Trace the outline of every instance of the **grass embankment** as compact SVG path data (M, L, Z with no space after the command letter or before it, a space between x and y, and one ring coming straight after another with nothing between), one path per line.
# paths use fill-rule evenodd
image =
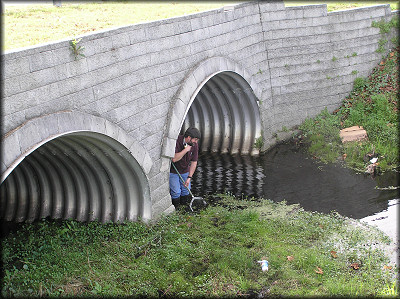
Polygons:
M399 102L398 91L399 73L398 69L399 61L399 46L376 66L368 78L359 77L354 82L354 88L348 97L344 99L343 104L338 110L331 114L326 110L313 119L307 119L300 127L305 141L309 146L308 150L311 154L325 162L334 162L338 160L344 160L347 166L363 172L370 163L370 157L377 155L380 171L395 170L399 168ZM362 126L367 132L368 140L342 144L339 134L340 129L353 126Z
M222 200L223 206L213 206L195 214L175 213L153 224L147 225L141 222L120 224L80 223L73 221L53 222L43 221L33 224L26 224L17 233L9 235L3 242L2 258L5 272L2 288L3 296L140 296L150 297L165 296L177 297L216 296L246 296L250 295L273 296L358 296L396 295L397 291L393 278L394 271L382 249L391 241L375 228L358 225L354 225L354 221L333 213L329 215L304 211L297 205L289 205L267 201L258 202L225 196ZM258 261L264 259L269 261L269 270L263 273Z
M134 1L99 1L74 3L73 1L62 1L62 7L56 7L50 4L37 4L26 6L8 6L2 12L3 50L10 50L68 38L72 39L80 35L110 28L180 16L217 8L245 1L209 1L205 2L199 1L178 1L174 2L160 1L148 1L144 2ZM390 3L392 11L398 9L398 1L393 1L382 2L378 1L344 2L335 2L327 1L327 7L328 11ZM318 3L323 3L323 1L284 1L286 6L301 5L308 5Z

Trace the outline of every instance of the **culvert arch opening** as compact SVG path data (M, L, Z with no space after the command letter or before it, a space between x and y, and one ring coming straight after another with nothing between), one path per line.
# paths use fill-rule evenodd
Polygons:
M135 221L139 218L146 220L151 218L151 204L149 187L147 178L139 164L124 146L110 137L99 133L87 132L76 132L63 135L45 143L35 150L21 161L0 185L1 208L0 220L7 222L31 222L42 218L61 219L72 219L85 222L90 221L112 222Z
M255 145L256 140L261 136L261 123L258 102L256 97L251 87L244 78L235 72L225 71L212 76L201 88L195 96L183 122L181 129L181 135L188 128L193 126L199 129L202 135L199 145L201 152L210 152L236 154L246 154L255 155L259 154L259 150Z

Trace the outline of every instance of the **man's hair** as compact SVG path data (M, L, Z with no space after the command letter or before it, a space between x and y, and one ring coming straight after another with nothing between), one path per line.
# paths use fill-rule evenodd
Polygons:
M188 128L185 132L184 135L185 138L189 136L193 138L197 138L199 139L201 138L201 134L200 132L197 128L192 127Z

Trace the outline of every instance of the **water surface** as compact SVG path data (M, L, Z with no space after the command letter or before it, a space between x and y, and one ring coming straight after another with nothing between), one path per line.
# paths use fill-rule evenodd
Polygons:
M374 177L364 174L359 174L338 164L325 164L311 158L302 148L289 143L284 143L276 146L266 153L257 157L204 153L200 155L196 172L194 176L192 190L195 196L205 196L213 194L229 192L237 197L253 197L269 199L278 202L285 200L289 204L299 203L306 210L328 213L334 210L344 216L359 219L387 210L389 201L398 197L398 190L381 190L376 188L384 188L398 185L398 174L393 172Z

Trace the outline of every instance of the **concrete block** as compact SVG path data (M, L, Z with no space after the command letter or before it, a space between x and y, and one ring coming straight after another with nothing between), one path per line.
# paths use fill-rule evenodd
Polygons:
M46 115L35 119L35 126L37 127L41 139L44 140L56 135L59 134L58 119L59 118L55 115Z
M280 10L278 11L262 12L261 18L262 22L266 22L280 20L284 20L286 17L286 11L284 10Z
M28 57L30 66L30 70L33 72L41 70L52 67L58 64L59 64L58 59L54 54L53 51L47 51L39 53Z
M327 5L325 4L318 4L316 5L311 5L303 6L304 12L303 10L304 16L304 18L310 18L327 16Z
M127 46L131 44L130 40L130 36L128 32L124 32L122 33L116 34L111 36L111 37L113 48L119 48Z
M90 130L94 132L102 133L106 131L106 120L103 118L99 118L101 117L92 116L90 120ZM61 128L60 124L59 127Z
M149 154L147 152L146 154L143 161L143 169L145 173L145 174L149 174L152 168L153 164L153 162Z
M0 82L0 86L3 86L3 97L8 97L15 94L22 92L19 80L14 79L16 78L10 78L12 79L7 79L3 80Z
M170 103L172 98L176 93L178 89L178 87L180 86L176 85L169 88L153 93L150 95L151 99L151 105L155 106L164 103Z
M109 52L104 53L103 51L102 53L94 54L86 58L87 66L88 66L88 70L91 71L111 65L116 63L119 61L119 57L116 52L115 55Z
M128 148L131 154L142 168L144 169L143 164L145 159L146 153L147 155L146 151L142 145L137 141L133 141L129 148ZM145 173L147 174L146 171Z
M67 78L67 76L65 68L61 69L52 68L43 69L35 72L32 72L26 75L23 75L19 78L21 90L28 90L35 89L42 86L59 81L63 80Z
M174 25L172 24L164 24L161 26L154 26L148 27L144 30L146 30L146 36L149 38L154 39L158 39L169 36L173 36L174 34Z
M139 43L147 40L146 32L146 28L144 27L140 28L134 28L130 31L127 32L129 37L130 43L131 45Z
M8 78L18 76L29 73L31 70L30 65L30 61L29 57L24 57L12 59L6 59L7 55L2 62L3 70L3 71L1 75L2 78Z
M303 19L304 17L303 7L301 6L299 7L286 7L286 18L289 19Z
M271 12L273 13L279 11L285 11L285 5L283 1L261 1L257 3L261 12L263 13L267 12ZM255 5L254 3L253 5Z
M152 208L152 219L157 220L155 219L159 219L162 215L167 215L173 213L175 210L174 206L172 205L172 201L170 195L167 195L160 199L152 197L152 203L153 201Z
M2 156L2 161L6 166L7 168L11 166L14 162L14 161L20 157L22 153L21 148L20 142L20 138L24 139L26 138L17 131L14 131L2 138L2 145L1 150Z
M324 17L316 17L309 19L312 21L312 25L309 26L321 26L330 25L329 18L326 16L322 16Z
M162 153L161 153L163 157L169 158L173 158L175 153L175 151L176 139L178 135L177 134L175 138L165 137L163 138L163 142Z
M123 130L111 122L110 121L106 121L105 124L105 130L104 134L105 134L113 139L118 140L118 136L120 135L120 131L124 131ZM126 148L126 145L125 144L121 142L121 144L123 144Z
M89 71L87 65L86 60L80 59L81 60L72 61L74 62L65 63L64 66L66 70L66 74L68 78L71 77L77 76L88 72Z
M171 84L169 76L163 76L165 77L157 78L155 81L156 87L156 91L158 91L162 90L167 89L170 85Z
M25 153L26 152L36 145L42 142L42 141L39 130L42 129L31 125L26 125L24 126L23 126L18 130L19 138L21 153Z
M14 114L12 113L20 112L30 107L37 106L40 102L41 98L38 98L37 95L41 95L40 91L36 93L36 89L35 92L24 92L9 96L10 97L4 98L3 99L3 106L2 104L3 112L1 112L5 115ZM45 90L46 87L41 88Z
M3 136L9 132L17 127L25 121L26 121L25 112L26 111L22 111L9 114L5 114L4 111L4 106L3 109L3 115L2 113L3 118L7 117L7 122L3 122L0 128L2 136Z
M94 40L86 40L82 39L79 44L80 45L85 47L84 51L85 57L89 57L93 55L111 51L113 48L113 40L111 36L107 36L107 37L92 39Z

